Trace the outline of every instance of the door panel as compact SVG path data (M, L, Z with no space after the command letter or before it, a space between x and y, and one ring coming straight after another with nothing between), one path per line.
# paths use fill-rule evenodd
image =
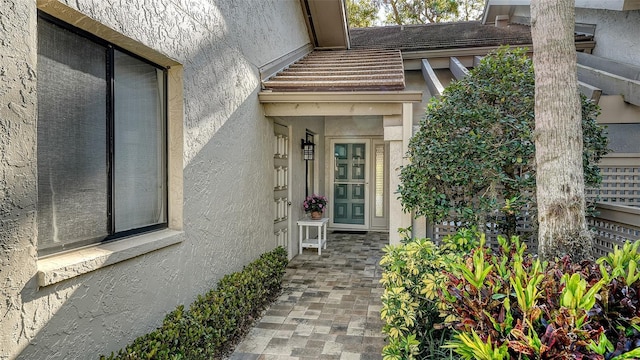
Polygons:
M289 131L289 127L274 122L274 135L273 139L274 153L273 193L274 199L273 207L274 235L276 246L283 246L288 252L290 260L297 249L292 249L291 242L291 232L290 203L291 191L289 186L290 180L290 170L291 160L289 155L291 146L289 140L290 136Z
M351 228L366 228L368 224L368 158L367 153L369 140L332 140L333 160L333 177L332 200L333 204L332 225L336 227Z

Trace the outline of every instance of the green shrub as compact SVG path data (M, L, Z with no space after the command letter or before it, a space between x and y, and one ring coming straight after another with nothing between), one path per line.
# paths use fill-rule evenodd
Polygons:
M479 65L471 69L468 76L447 86L440 98L431 98L418 132L411 138L407 154L409 164L401 168L399 192L404 209L427 217L436 222L447 220L461 223L465 226L492 223L500 225L503 234L515 235L519 218L525 213L534 218L536 206L534 199L535 192L534 105L534 75L532 62L522 49L510 50L504 47L484 57ZM582 121L584 148L583 159L585 184L589 187L598 187L601 179L598 161L607 151L607 139L604 135L604 128L596 123L599 107L582 96Z
M128 359L169 359L173 360L184 359L193 360L219 358L248 331L254 320L258 318L267 305L278 296L287 263L287 254L285 248L279 247L244 267L242 271L224 276L219 282L216 289L198 297L187 310L181 305L166 316L161 327L148 334L142 336L116 354L100 357L101 360Z
M572 263L568 256L551 263L542 263L533 256L525 254L525 247L516 236L509 240L499 237L500 248L495 254L482 243L449 272L447 282L440 290L441 300L446 304L442 312L447 315L448 326L457 332L446 348L452 349L464 359L625 359L640 358L640 275L636 269L640 256L637 251L640 243L628 244L596 262Z
M441 323L440 313L442 306L438 296L438 289L444 286L447 279L444 271L453 271L454 265L461 261L463 255L475 247L477 243L472 231L464 230L453 236L446 237L440 245L426 239L407 240L405 244L385 247L385 256L380 260L383 270L381 282L384 286L381 315L385 323L383 330L387 337L388 342L383 351L384 360L405 359L440 359L455 358L451 351L439 346L450 339L451 330L436 326Z

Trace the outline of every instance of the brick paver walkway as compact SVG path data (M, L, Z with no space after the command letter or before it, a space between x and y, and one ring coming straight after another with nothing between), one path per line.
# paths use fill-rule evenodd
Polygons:
M381 272L379 264L383 247L389 242L387 233L370 233L364 234L353 234L329 233L327 247L319 257L316 249L305 249L302 255L296 256L289 264L284 280L283 293L230 356L229 360L270 359L334 359L355 360L382 359L381 352L385 344L381 329L383 325L380 316L382 287L379 283Z

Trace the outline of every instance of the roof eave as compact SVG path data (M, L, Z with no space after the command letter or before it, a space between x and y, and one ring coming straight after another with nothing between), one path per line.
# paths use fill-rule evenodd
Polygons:
M346 8L344 0L300 0L301 6L307 25L309 36L315 47L319 49L350 49L350 41L347 20Z
M278 117L323 116L395 116L404 114L407 103L422 102L422 91L382 91L324 92L274 92L262 91L258 96L265 116Z
M303 91L289 92L267 91L261 91L258 95L260 103L358 103L397 103L418 102L422 101L422 91L413 91L405 90L403 91Z
M636 10L640 10L640 1L636 0L608 0L604 1L600 0L575 0L575 8L580 8L602 10L625 11ZM530 6L531 0L487 0L485 6L482 18L482 23L486 25L494 22L496 15L505 14L510 14L511 10L515 6ZM492 11L499 8L498 12Z

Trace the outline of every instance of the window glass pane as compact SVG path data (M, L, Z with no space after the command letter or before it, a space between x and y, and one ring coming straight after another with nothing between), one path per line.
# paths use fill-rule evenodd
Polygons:
M38 20L38 68L37 73L38 109L37 144L38 178L38 242L39 250L50 248L62 249L67 244L103 238L108 234L107 217L106 113L106 49L69 31L45 21Z
M114 212L115 230L118 232L166 222L165 195L165 170L164 72L146 63L121 52L115 50L114 91L115 136L114 141Z
M385 156L384 151L385 145L381 144L375 146L375 217L384 217L384 186L385 188L384 179L384 158Z

